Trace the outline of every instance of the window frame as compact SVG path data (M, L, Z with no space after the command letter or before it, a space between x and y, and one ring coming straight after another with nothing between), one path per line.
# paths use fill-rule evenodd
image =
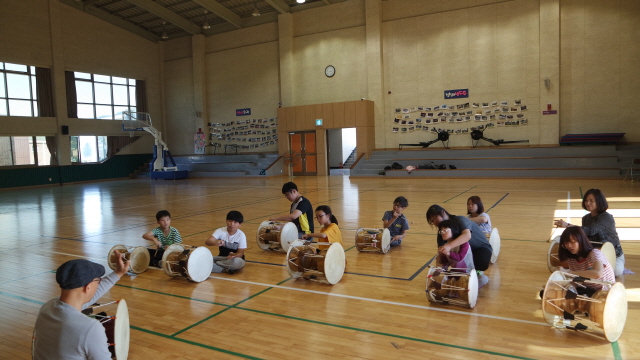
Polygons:
M13 168L18 167L22 168L33 167L40 167L55 166L57 165L45 164L40 164L40 158L45 158L43 154L38 154L38 137L48 137L45 135L28 135L26 136L1 136L4 138L9 138L9 158L11 161L11 165L0 165L0 169ZM30 147L31 154L33 157L34 164L15 164L15 154L16 152L14 142L14 138L24 138L31 138L30 141L31 142ZM50 154L47 155L50 157ZM46 145L46 139L45 142Z
M0 115L0 116L31 117L39 117L38 107L37 90L36 67L29 65L4 62L0 62L0 81L2 81L5 92L5 97L0 96L0 107L4 107L6 115ZM9 95L9 83L7 78L7 74L26 75L28 79L29 87L29 99L17 98L11 98ZM12 115L10 111L10 100L25 101L30 101L30 115ZM28 71L6 70L6 64L26 66ZM34 93L37 96L34 98Z
M99 138L102 137L104 138L104 143L107 144L107 136L97 135L73 135L69 136L70 142L70 160L72 165L95 164L99 164L103 163L108 159L107 155L108 149L108 144L104 155L104 159L100 159L100 143ZM80 136L85 137L95 137L95 144L97 162L82 162L82 152L80 144ZM74 161L74 148L73 143L75 137L77 147L75 150L77 150L77 161Z
M92 107L93 113L91 118L81 117L79 110L78 112L78 118L81 119L108 120L123 120L116 118L115 107L126 107L128 111L136 112L137 100L135 95L136 87L136 79L117 76L88 73L78 71L74 71L74 86L78 82L85 82L91 84L92 94L92 101L91 103L79 101L78 97L77 84L76 87L76 106L87 105ZM110 91L110 104L100 103L96 102L96 84L109 85ZM114 86L125 86L127 89L127 104L115 104ZM109 106L111 109L111 118L97 118L97 106ZM115 83L113 77L125 79L125 84ZM96 76L109 78L109 82L94 79ZM132 105L131 103L132 97L136 103ZM82 74L86 77L78 77L78 74ZM88 80L85 75L90 75Z

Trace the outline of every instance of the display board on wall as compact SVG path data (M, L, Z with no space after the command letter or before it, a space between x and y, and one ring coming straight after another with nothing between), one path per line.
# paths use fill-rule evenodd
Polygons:
M524 115L528 108L520 99L510 101L506 100L486 102L467 102L453 105L449 104L407 107L395 109L395 116L393 120L392 133L407 133L416 131L445 132L452 134L465 134L477 129L482 130L492 127L506 127L528 125L529 121ZM475 121L477 126L465 127L462 123Z
M211 146L236 145L242 149L252 149L277 144L278 140L277 129L277 118L262 118L258 119L253 119L239 120L224 122L209 123L209 137Z

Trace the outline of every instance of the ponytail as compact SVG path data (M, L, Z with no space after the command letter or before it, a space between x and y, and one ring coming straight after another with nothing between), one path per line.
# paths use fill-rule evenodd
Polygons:
M326 205L321 205L316 208L315 211L321 211L328 215L330 218L331 223L338 225L338 221L336 217L333 214L330 207Z

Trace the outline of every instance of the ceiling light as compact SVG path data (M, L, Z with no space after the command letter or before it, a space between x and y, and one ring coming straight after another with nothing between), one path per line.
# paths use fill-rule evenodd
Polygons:
M297 4L298 3L300 4L305 3L306 0L297 0Z
M163 21L162 24L162 32L160 38L163 40L167 40L169 38L167 33L165 29L166 21Z
M257 0L256 0L254 4L254 9L252 13L252 16L256 17L261 15L258 9L257 4Z
M211 27L208 22L207 19L208 10L204 10L204 21L202 25L202 28L206 30L210 29Z

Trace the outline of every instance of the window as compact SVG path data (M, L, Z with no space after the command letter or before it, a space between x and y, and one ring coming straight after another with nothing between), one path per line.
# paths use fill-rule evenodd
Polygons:
M85 73L78 72L74 72L76 89L77 107L77 112L78 118L91 119L118 120L122 119L122 112L127 110L136 112L136 93L135 89L136 81L137 80L119 77Z
M71 163L92 163L101 162L107 159L107 136L70 136L71 146Z
M34 165L45 166L51 164L51 154L49 150L45 136L18 136L14 137L0 137L0 166L27 165Z
M34 117L38 116L38 110L36 84L35 67L24 65L0 62L0 116L23 116Z

